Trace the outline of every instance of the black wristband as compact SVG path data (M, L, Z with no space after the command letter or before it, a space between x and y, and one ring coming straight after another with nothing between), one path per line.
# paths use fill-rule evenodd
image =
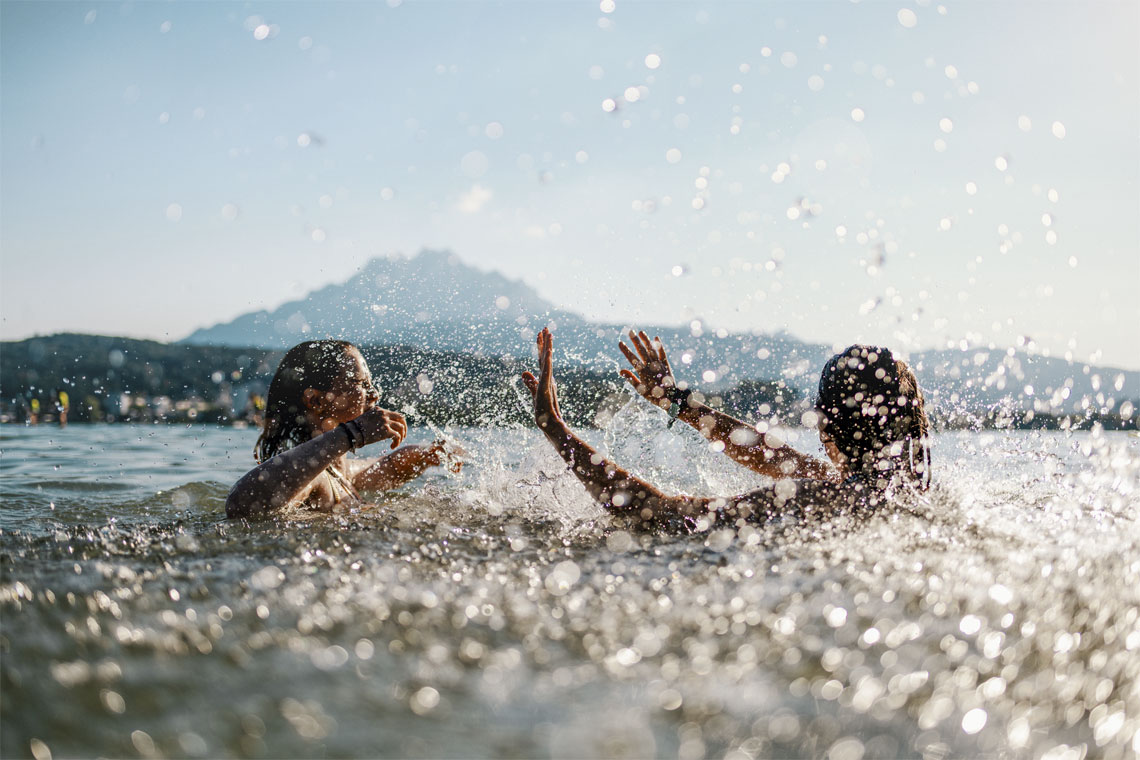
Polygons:
M365 444L364 434L359 425L354 419L347 422L341 423L338 427L343 428L348 436L350 450L354 451Z
M347 423L339 423L338 428L344 431L348 439L348 446L351 451L355 451L356 447L355 442L355 438Z
M671 402L668 412L670 418L667 427L671 428L684 410L688 407L689 399L693 391L690 388L678 389L675 385L667 390L666 396Z

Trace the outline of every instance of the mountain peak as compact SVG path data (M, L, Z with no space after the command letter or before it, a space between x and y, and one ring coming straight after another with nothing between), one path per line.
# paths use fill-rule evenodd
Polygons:
M509 280L497 272L484 272L466 263L450 251L424 249L412 257L397 255L375 257L364 264L347 282L326 285L269 313L261 312L257 321L248 314L227 323L194 332L183 342L201 344L284 347L311 337L335 337L366 344L420 343L440 346L440 340L490 341L480 348L508 353L507 346L517 344L521 327L557 313L560 323L584 323L581 317L560 311L523 282ZM463 350L458 344L440 347Z

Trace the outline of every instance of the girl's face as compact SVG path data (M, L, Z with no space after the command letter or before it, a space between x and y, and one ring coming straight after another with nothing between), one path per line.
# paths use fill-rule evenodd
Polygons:
M373 406L379 401L379 393L373 384L370 371L362 355L356 348L352 347L347 350L344 356L346 370L330 390L320 393L315 409L321 417L336 424L354 419Z

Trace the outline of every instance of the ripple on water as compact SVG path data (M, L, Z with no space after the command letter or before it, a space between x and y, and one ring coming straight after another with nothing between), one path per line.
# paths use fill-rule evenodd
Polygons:
M0 678L3 755L26 754L34 737L57 754L304 755L797 756L836 758L1060 753L1065 746L1108 758L1128 756L1137 733L1140 608L1136 488L1140 466L1137 445L1123 438L1084 439L1042 436L940 437L940 486L867 520L747 530L737 535L655 536L639 534L599 513L533 438L512 460L517 435L489 432L459 479L440 477L372 508L339 515L308 515L251 525L220 520L226 486L207 482L134 495L127 516L0 535L0 607L8 651ZM692 453L707 489L738 475ZM676 465L645 451L644 471ZM45 709L67 688L69 711Z

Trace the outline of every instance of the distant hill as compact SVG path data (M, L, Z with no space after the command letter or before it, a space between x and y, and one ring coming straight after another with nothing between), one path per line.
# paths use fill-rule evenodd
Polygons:
M556 308L526 284L470 267L447 252L425 251L413 258L385 257L373 259L346 283L327 286L270 312L254 311L230 322L195 331L182 342L199 345L284 349L308 337L339 337L363 345L409 345L426 350L510 357L530 357L535 332L543 325L553 324L564 361L598 372L613 373L621 358L616 349L622 326L590 322L578 314ZM1002 348L970 347L966 350L930 350L909 356L931 401L946 411L977 411L1003 404L1043 412L1079 412L1094 408L1109 411L1125 400L1140 401L1140 372L1084 365ZM678 377L720 390L747 380L784 380L800 388L811 389L832 347L804 342L784 332L741 334L676 327L640 325L666 343ZM716 378L701 383L706 371Z
M282 356L283 350L172 344L95 335L63 334L0 343L0 414L18 422L26 418L30 401L38 398L44 413L54 413L53 395L62 389L70 395L72 422L105 420L226 422L246 416L246 402L251 393L264 394ZM359 345L381 390L381 404L404 413L413 424L529 424L529 398L517 378L524 368L533 368L532 362L503 357L426 350L407 346ZM574 425L594 425L630 398L630 391L617 375L572 365L559 368L561 409ZM745 386L728 401L739 415L767 403L774 413L789 414L805 395L786 385ZM192 415L177 403L197 399Z

